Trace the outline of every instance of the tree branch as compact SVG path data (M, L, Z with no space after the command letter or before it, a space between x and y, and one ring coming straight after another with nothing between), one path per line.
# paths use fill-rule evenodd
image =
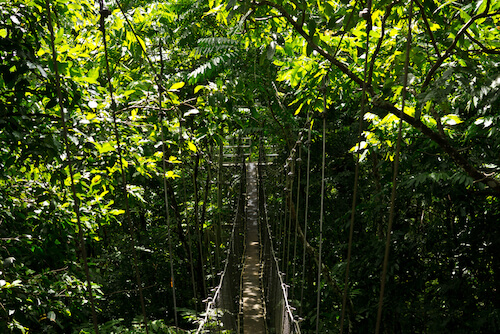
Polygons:
M359 85L362 86L363 84L363 80L350 71L346 64L342 63L329 53L314 42L312 36L308 35L303 29L301 24L294 20L290 14L286 11L284 7L266 0L255 3L256 6L268 6L273 8L280 12L283 17L294 27L295 31L301 35L307 42L311 47L314 50L320 54L338 68L342 72ZM371 86L367 88L371 95L375 94Z
M450 143L445 137L429 128L421 121L402 112L392 104L386 101L373 101L374 106L392 113L418 130L441 147L454 161L460 167L477 182L480 182L486 185L496 192L500 192L500 181L497 180L481 172L471 165L467 159L455 148ZM267 0L263 0L254 4L256 6L268 6L277 10L309 44L312 49L316 51L350 78L362 88L364 81L357 76L343 63L327 52L314 42L312 37L305 32L302 27L281 5L273 3ZM500 11L492 13L488 13L490 6L490 0L488 0L485 11L472 17L457 33L455 39L442 56L441 55L429 71L422 86L422 91L428 86L435 73L447 58L451 56L459 40L473 23L479 19L500 15ZM370 83L367 87L367 91L371 96L375 96L373 88Z
M492 175L487 175L481 172L469 163L469 162L457 149L452 146L448 140L428 127L421 121L403 112L390 103L385 101L373 101L374 106L392 113L394 114L415 128L439 145L454 161L460 167L477 182L480 182L486 185L496 192L500 192L500 182L492 177Z
M59 116L49 114L41 113L25 113L27 114L17 113L12 112L10 113L2 113L0 116L0 118L19 117L25 117L29 118L34 117L42 117L51 119L55 121L59 121Z
M465 33L469 39L479 46L481 48L480 51L484 53L491 54L500 54L500 49L491 49L487 47L478 40L471 35L467 30ZM474 50L477 51L479 50Z
M279 15L269 15L271 16L263 17L257 17L253 19L256 21L265 21L276 18L280 18L283 16Z
M441 57L441 55L434 35L430 27L427 17L425 13L424 7L420 3L418 0L415 0L415 2L418 6L420 8L422 17L430 38L433 46L438 57Z
M457 33L452 43L445 52L436 62L429 71L426 76L425 80L422 85L422 91L428 86L433 77L435 73L447 58L450 57L458 42L466 32L469 27L477 20L483 18L492 17L498 15L500 15L500 11L494 13L488 14L489 5L485 11L485 12L476 15L469 19L469 20Z
M369 87L371 87L373 71L374 70L374 66L377 56L380 51L385 34L385 25L388 18L394 5L400 1L394 1L386 7L386 11L381 23L381 29L380 36L377 43L376 47L372 55L372 58L370 64L369 71L367 76L368 80L367 85Z

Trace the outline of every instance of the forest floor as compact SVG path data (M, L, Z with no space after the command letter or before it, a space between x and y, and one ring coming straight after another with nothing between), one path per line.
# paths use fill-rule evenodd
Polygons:
M260 281L260 273L261 269L259 227L258 200L257 187L256 164L250 162L247 166L247 197L246 214L247 220L246 224L245 253L245 259L242 277L243 293L243 334L266 334L261 282Z

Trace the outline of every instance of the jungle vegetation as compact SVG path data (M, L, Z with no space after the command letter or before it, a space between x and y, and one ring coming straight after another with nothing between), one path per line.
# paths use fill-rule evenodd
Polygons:
M303 229L307 215L307 272L317 271L314 258L322 242L323 271L319 318L320 334L340 331L344 287L347 292L344 332L372 333L376 325L385 246L389 246L381 329L383 333L492 333L500 331L500 205L500 1L490 0L291 0L164 0L0 0L0 259L0 333L92 333L98 327L100 333L145 333L144 314L153 333L165 333L177 326L180 332L192 332L221 270L238 175L219 169L218 160L220 149L245 137L253 138L256 153L262 140L277 156L275 169L280 170L293 149L302 151L302 163L296 165L301 183L288 202L283 192L286 177L276 178L276 188L269 189L269 204L278 220L287 203L306 202L306 178L310 177L308 212L299 211L295 223ZM304 275L299 256L281 265L298 269L288 277L291 301L300 316L302 333L315 333L317 285L314 275ZM305 244L302 235L292 237L300 255ZM277 233L276 246L286 247L287 238ZM324 212L317 197L324 181ZM305 163L307 153L311 155L309 170ZM320 170L325 157L324 179ZM320 234L320 215L325 221Z

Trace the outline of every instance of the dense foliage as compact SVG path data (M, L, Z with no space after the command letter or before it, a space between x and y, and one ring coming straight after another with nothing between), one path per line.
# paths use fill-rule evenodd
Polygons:
M303 333L314 332L316 319L316 275L302 275L302 249L307 245L307 272L317 271L322 158L325 153L325 195L322 255L324 266L320 305L320 333L339 331L353 197L356 201L344 331L364 333L375 329L395 159L399 161L382 324L384 333L494 333L500 328L500 272L499 195L500 135L500 2L491 0L335 1L222 1L216 0L95 2L88 0L0 0L0 293L0 333L75 333L92 331L92 309L86 283L90 279L100 332L144 332L140 296L144 297L149 330L161 333L176 325L172 293L175 283L179 328L191 330L221 266L238 176L219 165L219 149L237 137L253 137L254 160L260 138L283 160L300 152L302 162L288 163L284 176L274 176L276 188L268 190L279 254L296 253L296 257L282 256L281 268L294 268L286 273L293 301L300 314ZM412 20L407 89L404 82L408 21ZM312 193L308 212L304 212L307 175ZM289 229L284 231L286 211L297 212ZM399 121L403 121L400 155L396 155ZM302 239L306 214L308 218L307 243ZM311 158L309 171L305 162L308 152ZM311 141L306 143L308 128L312 131ZM323 118L326 125L325 139L322 134Z

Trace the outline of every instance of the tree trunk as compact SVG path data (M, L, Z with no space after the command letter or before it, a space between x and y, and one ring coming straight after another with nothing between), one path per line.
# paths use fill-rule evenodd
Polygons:
M199 163L200 157L198 153L195 156L195 163L193 175L194 201L194 215L195 227L197 235L198 246L197 261L196 266L198 282L198 287L200 290L200 295L203 299L206 295L206 286L204 270L203 265L203 255L202 232L202 225L200 228L199 212L198 185Z

